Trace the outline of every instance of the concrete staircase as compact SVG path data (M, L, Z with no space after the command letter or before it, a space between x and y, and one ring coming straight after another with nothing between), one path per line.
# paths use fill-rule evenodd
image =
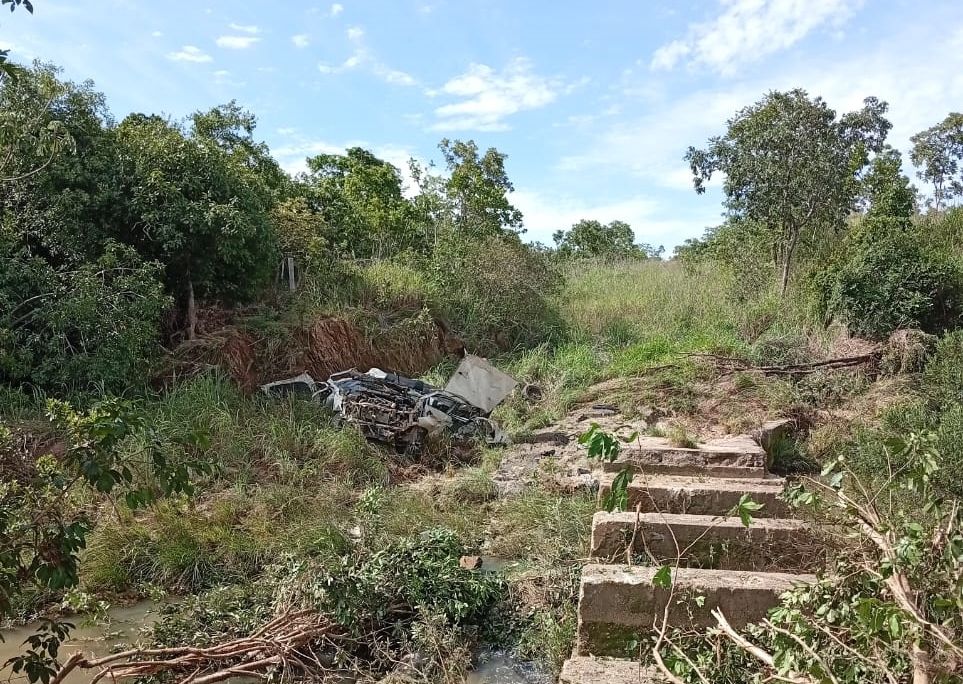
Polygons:
M669 627L702 628L716 624L710 612L719 607L735 628L763 619L784 591L815 578L806 572L817 563L811 532L803 522L789 518L789 510L779 496L785 481L768 474L765 451L750 437L739 437L692 449L674 448L663 440L648 438L637 448L623 450L615 462L605 465L600 481L600 496L610 491L615 473L627 467L636 472L628 491L628 512L594 514L591 545L592 563L582 569L577 640L573 655L564 665L560 679L561 684L640 684L662 682L659 674L634 662L640 643L646 643L667 610ZM748 530L737 516L727 517L744 494L762 505ZM677 557L682 559L672 574L672 592L653 583L661 565L675 566Z

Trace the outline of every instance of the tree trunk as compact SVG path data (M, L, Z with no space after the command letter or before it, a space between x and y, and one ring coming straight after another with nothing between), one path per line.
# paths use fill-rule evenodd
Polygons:
M782 268L780 292L780 297L784 299L788 288L790 269L790 260L787 254L787 256L783 262Z
M187 328L186 335L188 340L194 340L196 336L197 315L196 310L196 305L193 282L189 277L188 282L187 317Z
M794 255L795 248L799 237L799 230L791 230L789 239L786 245L782 267L780 294L781 299L785 297L788 287L791 266Z

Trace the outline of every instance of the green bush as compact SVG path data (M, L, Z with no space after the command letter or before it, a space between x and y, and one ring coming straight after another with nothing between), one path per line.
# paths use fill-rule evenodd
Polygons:
M516 238L499 236L471 238L448 231L440 239L429 266L432 291L432 308L444 316L458 333L465 336L477 350L485 353L539 344L556 335L562 328L560 317L550 298L561 287L562 279L546 258Z
M826 318L835 317L847 323L852 333L871 338L882 338L898 328L918 328L931 333L938 333L958 326L963 308L963 281L959 268L948 255L933 248L923 246L919 235L901 220L871 219L855 229L844 248L841 260L816 274L814 280L819 309Z
M12 267L0 270L0 381L31 384L45 389L87 390L97 386L117 391L144 384L144 379L159 351L158 326L162 313L170 304L160 281L161 270L157 264L143 262L132 249L112 243L98 260L72 268L54 269L43 260L27 258L15 249L6 250L0 238L0 261L8 261Z
M925 368L923 375L923 384L924 394L930 403L936 407L946 406L955 403L963 403L963 331L955 331L946 335L938 341L935 352Z

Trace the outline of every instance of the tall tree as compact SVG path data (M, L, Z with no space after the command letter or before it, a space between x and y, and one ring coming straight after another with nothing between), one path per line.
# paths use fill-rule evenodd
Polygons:
M963 160L963 113L951 113L941 122L911 137L912 147L911 160L919 168L918 175L920 179L932 184L934 189L933 206L936 211L940 210L945 202L963 194L963 170L960 165Z
M128 217L119 239L134 245L143 254L164 264L168 290L185 302L188 338L193 337L195 326L195 297L214 297L230 301L244 301L254 294L276 266L276 240L270 221L271 195L259 176L206 137L184 132L179 125L156 116L134 114L127 117L118 128L117 134L121 157Z
M770 254L780 273L780 291L784 294L800 250L839 229L854 206L859 187L858 177L871 155L881 150L891 124L884 117L888 105L873 98L867 98L863 109L838 117L820 97L811 99L804 90L797 89L787 92L770 92L759 102L740 111L728 121L725 135L710 138L707 149L689 148L685 158L692 170L696 192L703 193L707 181L718 171L725 175L723 186L727 211L731 219L755 223L762 227Z
M887 145L872 161L862 181L863 189L863 199L869 217L909 218L916 212L916 191L908 177L901 173L902 161L899 151Z
M306 196L312 208L323 216L330 229L331 239L340 252L358 257L381 257L417 246L421 235L415 223L411 206L404 196L402 178L399 169L359 146L347 150L344 155L321 154L307 160L309 174L302 179L307 187Z
M505 169L506 155L491 147L481 156L475 141L465 141L444 139L438 144L446 163L449 176L445 187L454 211L453 221L460 231L476 236L498 235L507 232L523 233L521 212L509 202L508 194L515 191Z
M17 67L17 78L0 78L0 111L5 112L0 118L0 187L8 192L11 184L27 179L48 167L61 152L74 152L74 141L62 119L63 107L75 104L78 96L92 93L92 89L86 85L80 87L58 80L59 70L52 66L36 63L32 69Z
M663 248L655 249L646 244L636 244L634 232L629 224L618 220L605 224L595 220L582 219L566 231L560 230L552 234L558 252L575 256L632 257L650 258L660 256Z
M262 182L276 194L286 196L290 191L290 179L271 155L266 143L255 140L254 136L257 120L254 114L240 107L236 101L232 100L227 104L216 106L206 111L195 112L190 118L192 134L195 139L216 145L234 160L259 176Z

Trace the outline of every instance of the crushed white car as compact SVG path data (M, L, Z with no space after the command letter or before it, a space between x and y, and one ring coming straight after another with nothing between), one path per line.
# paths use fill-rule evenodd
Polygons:
M457 441L481 440L491 445L507 444L507 437L490 417L491 412L516 388L518 382L480 357L467 355L443 390L422 381L373 368L365 373L354 370L333 374L324 383L318 383L307 373L288 379L262 385L261 390L270 396L296 395L324 403L344 422L356 425L367 438L394 446L404 452L420 452L426 437L446 432Z

